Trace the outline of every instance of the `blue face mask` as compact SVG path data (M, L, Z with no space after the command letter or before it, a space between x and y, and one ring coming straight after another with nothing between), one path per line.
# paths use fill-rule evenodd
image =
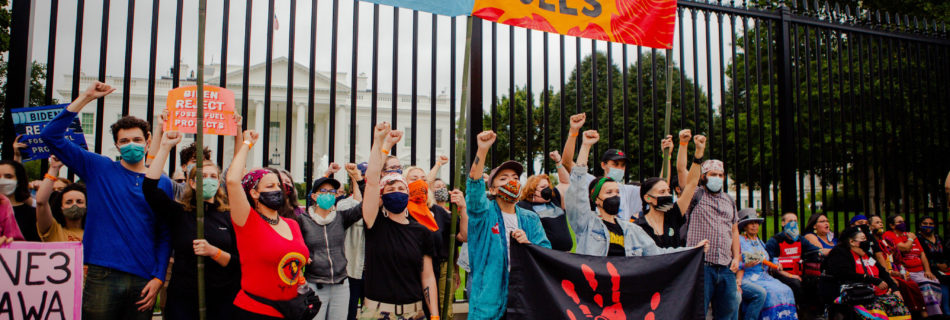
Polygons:
M716 192L720 192L723 186L723 179L718 177L709 177L708 180L706 184L706 188L708 191L716 193Z
M792 221L787 223L783 226L783 231L791 240L796 241L797 241L800 235L799 227L798 226L796 221Z
M202 194L204 199L208 199L213 198L216 194L219 188L219 183L218 179L210 179L204 178L206 179L202 179Z
M407 206L409 199L408 193L400 192L391 192L381 196L384 208L389 212L395 214L400 214L404 212Z
M145 144L140 144L133 142L131 142L126 144L119 148L121 154L121 158L128 163L133 164L140 162L144 158L145 152Z
M609 168L606 174L604 175L606 176L618 182L618 183L622 183L624 176L625 171L623 169L613 168Z
M324 193L317 196L316 202L318 207L322 209L327 210L331 209L334 205L336 201L336 197L332 194Z

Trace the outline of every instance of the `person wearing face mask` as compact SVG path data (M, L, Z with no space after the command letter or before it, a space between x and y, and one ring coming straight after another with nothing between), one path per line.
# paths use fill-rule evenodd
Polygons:
M0 194L4 195L10 200L18 226L26 241L41 241L40 237L36 229L36 210L34 207L34 200L29 189L29 183L25 168L21 163L10 160L0 160Z
M564 204L559 191L551 186L548 175L544 174L539 174L528 178L522 192L517 205L522 208L537 213L540 219L546 235L551 243L553 249L561 251L571 251L574 246L574 240L564 213Z
M49 169L37 192L36 228L42 241L47 242L74 241L82 241L84 231L83 224L86 211L86 197L85 188L79 184L68 184L57 197L52 197L54 185L63 164L53 155L49 159ZM65 226L56 221L53 210L56 206L64 217ZM51 202L51 198L56 199Z
M66 138L66 130L82 109L91 102L112 93L115 89L105 83L95 82L43 128L40 135L52 155L56 156L85 182L89 204L86 214L87 223L83 237L84 262L88 267L83 296L83 317L90 319L150 319L157 294L165 279L170 253L169 226L156 216L142 193L142 184L145 178L145 151L151 140L148 122L133 116L124 116L111 126L115 147L121 154L119 161L83 149ZM172 181L165 176L160 176L157 188L172 198Z
M167 317L177 319L198 319L197 263L200 256L207 257L209 263L205 263L205 294L207 313L210 319L231 319L234 314L233 300L240 288L240 267L235 235L231 220L226 193L219 186L220 170L211 160L205 160L200 172L193 165L187 175L186 187L181 198L177 201L158 191L157 184L171 149L181 141L183 135L177 131L169 131L164 133L152 164L148 169L141 189L146 199L154 212L170 223L174 262L172 266L172 280L168 287L164 311ZM196 204L198 192L202 192L204 212L204 239L197 239ZM202 188L197 190L197 177L202 176Z
M434 198L436 204L447 210L450 210L450 193L445 182L439 178L435 178L431 184Z
M911 312L905 306L901 295L894 289L897 285L885 269L872 258L868 251L871 247L864 232L852 227L842 232L840 241L835 245L821 265L821 271L828 276L822 278L819 294L821 301L829 305L829 318L836 319L844 318L849 319L910 319ZM872 285L874 289L874 299L869 303L853 306L841 304L841 286L859 283Z
M948 269L948 258L947 253L944 249L943 240L935 232L935 218L926 216L920 219L919 228L920 237L918 239L923 249L932 270L937 270L935 274L941 286L941 309L944 314L950 314L950 275L950 269Z
M693 164L688 173L688 179L681 195L675 202L668 183L661 178L649 178L641 184L641 197L645 207L649 205L649 209L644 209L645 213L637 220L637 224L646 231L659 247L668 248L685 246L685 242L681 234L681 228L685 222L685 214L691 200L697 188L700 174L700 167L697 163L701 163L707 139L701 135L694 136L696 147Z
M921 244L914 233L909 232L907 224L901 215L887 216L887 223L889 230L885 232L883 236L884 240L894 245L896 249L894 253L898 258L894 259L906 272L907 278L916 283L920 290L926 310L921 316L942 315L942 310L940 306L942 299L942 292L937 278L931 271L930 264Z
M427 316L422 306L427 306L431 319L439 319L437 282L433 267L434 246L429 229L410 217L407 208L410 201L409 185L403 176L395 172L382 174L388 151L401 140L403 132L390 129L389 123L383 122L374 126L374 139L365 176L365 193L363 197L362 212L365 236L365 269L363 273L365 296L362 308L357 316L358 319L421 319Z
M469 263L472 273L472 283L469 304L469 319L498 319L505 315L508 297L508 274L510 270L510 241L533 244L547 248L551 248L538 215L515 205L522 189L519 180L524 168L519 162L508 160L492 170L487 179L488 190L486 194L486 181L482 178L487 154L497 137L493 131L483 131L476 136L477 152L472 164L467 181L466 205L469 217L467 238Z
M884 220L879 216L873 215L868 218L870 228L874 236L872 237L879 247L870 249L874 252L874 257L878 264L882 266L898 286L894 291L899 291L904 300L905 306L909 309L911 313L918 314L925 312L925 306L922 294L918 285L907 277L906 269L900 263L900 254L893 243L883 238L885 231Z
M280 216L279 210L286 206L285 195L278 172L270 167L253 170L242 176L249 151L258 139L260 134L253 130L248 130L243 133L244 140L228 170L226 182L231 218L237 242L237 252L240 252L241 288L234 300L234 319L274 319L286 317L290 308L314 318L319 309L319 298L306 286L305 271L310 254L296 220Z
M602 154L600 165L605 177L610 177L620 184L620 205L617 217L624 221L634 221L640 216L642 208L640 193L640 186L624 183L626 166L628 159L625 153L617 149L608 149ZM567 171L573 173L576 139L586 120L586 115L582 113L571 116L569 136L566 140L563 152L562 164ZM594 130L583 131L582 149L584 143L596 143L600 137L598 132ZM579 182L582 188L589 185L596 177L587 172Z
M316 292L323 304L315 319L323 320L332 319L344 319L348 313L349 293L349 284L347 280L347 266L348 262L344 254L345 229L351 226L362 218L362 209L359 205L343 210L336 210L336 190L340 188L341 183L331 177L321 177L314 181L310 196L315 205L310 206L308 214L300 215L296 217L298 223L305 242L310 251L311 260L305 272L308 286Z
M773 273L772 276L790 288L794 294L795 299L798 303L798 310L800 315L805 314L810 297L805 297L801 296L803 276L802 252L800 238L800 233L798 225L798 219L795 213L789 212L782 215L781 221L782 231L775 234L765 243L765 248L769 256L776 259L776 264L781 267L782 272ZM801 318L811 318L802 316Z
M571 173L571 183L566 195L566 210L567 219L577 238L577 253L598 256L648 256L681 251L690 249L685 247L673 248L660 248L649 235L639 226L631 222L618 218L620 207L620 183L609 177L602 177L595 179L586 185L582 182L587 174L587 161L590 148L598 138L592 135L585 134L583 143L578 153L578 160ZM703 248L709 241L701 241L695 246Z
M703 187L697 189L687 213L686 234L687 246L693 245L705 239L709 240L710 248L704 259L704 310L712 303L713 319L736 319L738 314L741 280L736 277L741 258L738 224L738 216L734 199L723 190L724 164L718 160L707 160L701 164L701 176L699 185Z
M13 210L9 200L6 196L0 194L0 246L11 243L13 241L23 241L24 239L15 220L15 218Z

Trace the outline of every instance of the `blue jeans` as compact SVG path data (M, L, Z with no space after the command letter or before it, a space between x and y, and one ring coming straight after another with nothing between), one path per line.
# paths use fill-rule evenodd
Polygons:
M765 304L768 292L762 287L756 284L744 280L741 286L742 292L741 296L742 300L743 320L755 320L760 318L761 311Z
M950 286L946 285L941 285L942 297L941 307L944 315L950 314Z
M733 320L738 319L738 312L740 300L737 290L735 273L725 266L712 266L708 265L704 267L704 302L703 307L705 311L712 302L713 315L713 319L718 320Z
M82 299L82 318L98 320L107 319L129 319L150 320L152 316L152 308L141 313L137 310L141 305L135 303L143 298L139 295L149 280L127 273L113 269L94 265L88 265Z
M314 320L330 320L345 319L348 314L348 309L350 294L349 285L346 279L340 284L323 284L307 283L311 288L317 294L321 301L322 305Z

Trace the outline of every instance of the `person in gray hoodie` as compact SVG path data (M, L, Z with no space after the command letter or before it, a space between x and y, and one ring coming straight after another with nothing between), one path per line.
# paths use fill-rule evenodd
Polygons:
M314 181L310 197L315 203L306 214L296 216L305 243L310 251L311 260L305 271L304 275L308 284L316 293L323 304L315 320L343 319L347 317L349 301L349 287L346 270L347 260L344 254L345 238L345 229L362 219L362 209L360 205L344 210L335 210L336 200L336 194L341 185L339 181L329 177L322 177ZM360 191L355 189L355 194Z
M609 177L599 177L588 183L582 183L587 171L587 161L591 146L599 140L599 133L594 130L589 130L584 133L576 164L571 171L571 183L566 195L566 213L568 222L575 232L577 244L576 253L597 256L649 256L688 250L688 247L670 248L660 248L642 228L634 223L617 218L620 206L620 183ZM704 240L695 247L705 247L709 241Z

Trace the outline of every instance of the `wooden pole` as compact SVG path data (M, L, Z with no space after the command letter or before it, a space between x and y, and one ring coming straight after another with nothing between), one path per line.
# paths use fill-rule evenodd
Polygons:
M204 101L203 97L204 85L204 58L205 40L206 10L207 0L199 0L197 63L198 68L196 84L197 88L196 143L196 172L195 176L196 182L195 192L196 202L196 223L197 239L204 239L204 214L203 177L203 165L204 157L203 152L204 148L203 141L203 119L204 113L203 109ZM204 273L205 257L199 256L197 260L197 279L199 314L199 319L205 320L207 315L206 305ZM181 159L185 162L189 159Z

